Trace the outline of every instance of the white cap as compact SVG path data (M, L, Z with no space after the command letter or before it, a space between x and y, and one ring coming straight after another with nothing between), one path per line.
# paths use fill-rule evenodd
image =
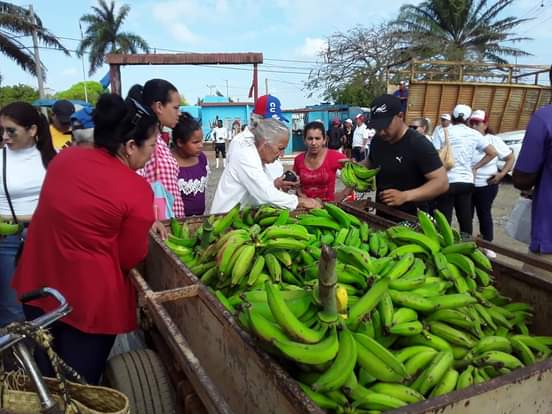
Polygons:
M458 106L457 104L453 111L453 118L460 119L467 121L470 117L472 112L470 107L467 105L463 104L459 104Z
M470 118L470 120L485 122L486 118L486 114L485 111L481 110L477 110L473 112Z
M349 118L347 119L343 122L348 123L352 124L354 122Z
M400 85L404 85L405 83L404 79L403 81L402 79L399 83Z
M446 113L442 114L442 116L441 114L440 119L444 119L450 121L451 119L451 118L450 114Z

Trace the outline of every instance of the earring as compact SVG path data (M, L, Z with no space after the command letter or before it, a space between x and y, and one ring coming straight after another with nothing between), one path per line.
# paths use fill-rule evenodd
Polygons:
M35 144L36 143L38 143L38 135L34 137Z

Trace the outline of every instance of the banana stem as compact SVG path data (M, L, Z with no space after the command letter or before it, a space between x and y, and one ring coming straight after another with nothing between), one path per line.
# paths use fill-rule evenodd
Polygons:
M323 245L321 251L321 255L319 265L319 295L323 308L320 316L323 321L329 323L337 321L338 317L336 295L337 275L335 271L336 263L336 253L333 249L326 245Z
M211 234L213 230L213 223L208 219L204 222L203 226L203 230L201 240L201 244L200 244L202 249L206 249L209 245L211 242Z

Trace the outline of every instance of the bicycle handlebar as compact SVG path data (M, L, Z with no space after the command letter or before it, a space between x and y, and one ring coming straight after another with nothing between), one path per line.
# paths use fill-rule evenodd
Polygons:
M20 302L25 303L34 300L47 297L51 297L58 302L59 306L50 312L48 312L29 322L32 327L37 328L43 328L47 327L56 321L62 318L71 312L72 308L67 302L63 295L57 290L52 288L44 287L25 294L20 297ZM0 337L0 352L14 345L26 337L23 335L8 334Z

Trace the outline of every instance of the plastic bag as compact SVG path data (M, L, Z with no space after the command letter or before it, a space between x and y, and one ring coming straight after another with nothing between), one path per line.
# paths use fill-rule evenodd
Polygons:
M520 197L514 206L509 219L505 227L505 230L508 235L514 239L526 244L530 244L531 240L531 234L532 200L524 197Z

